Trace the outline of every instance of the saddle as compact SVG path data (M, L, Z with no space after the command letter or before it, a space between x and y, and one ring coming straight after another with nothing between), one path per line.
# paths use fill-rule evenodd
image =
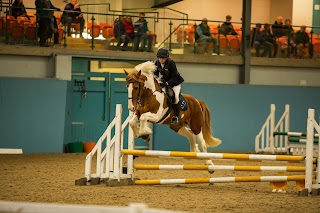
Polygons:
M173 104L175 100L175 96L174 92L172 88L167 86L168 87L164 87L166 88L166 94L165 92L169 105L171 106L171 110L173 108ZM182 94L181 92L179 95L179 100L178 105L182 111L186 111L188 108L187 102L186 101L183 95Z
M173 104L175 100L175 96L174 92L172 88L168 86L167 86L163 88L165 88L165 93L168 103L169 109L165 114L157 123L159 123L161 122L170 114L174 107L172 106L175 104ZM179 95L179 100L178 105L182 111L186 111L188 108L187 102L181 92Z

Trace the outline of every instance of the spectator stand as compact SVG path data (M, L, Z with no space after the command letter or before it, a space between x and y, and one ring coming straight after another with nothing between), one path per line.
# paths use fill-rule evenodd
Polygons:
M241 40L242 31L240 25L235 25L233 26L237 26L236 31L238 34L237 36L233 35L229 35L225 36L226 35L221 34L220 27L221 29L221 21L214 21L208 20L208 24L210 28L210 32L214 38L218 39L217 44L217 54L220 55L226 55L224 54L231 55L240 54L240 50ZM195 23L189 22L185 31L186 36L186 40L189 44L193 45L193 49L192 52L194 53L198 53L197 49L202 47L202 42L196 42L195 39L196 27L199 25L196 23L201 23L201 20L193 20L194 22ZM211 50L213 49L213 42L209 42L208 45L208 49ZM238 24L240 23L234 22L232 22Z
M31 40L31 44L33 45L37 44L36 41L36 33L34 33L34 36L31 36L31 27L35 32L36 30L36 22L31 19L33 17L26 18L28 17L22 16L18 16L16 19L14 16L10 15L10 8L12 7L6 6L2 6L4 10L3 11L4 16L0 18L0 36L4 35L5 37L5 43L8 44L25 44L25 42L27 42ZM33 9L34 11L34 8L27 8L29 9Z
M186 43L184 38L184 34L188 34L185 30L188 22L188 14L170 8L165 7L161 8L144 8L124 9L125 14L134 16L134 15L144 11L145 17L148 23L148 27L153 37L153 46L158 47L156 48L167 47L172 53L176 53L180 54L183 53L184 47ZM136 18L132 21L134 22L138 19ZM171 42L169 41L171 37ZM159 43L156 41L160 41Z

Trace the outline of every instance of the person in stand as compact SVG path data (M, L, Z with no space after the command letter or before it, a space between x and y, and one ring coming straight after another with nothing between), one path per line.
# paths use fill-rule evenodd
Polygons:
M171 59L169 57L169 52L168 50L164 48L160 48L157 53L157 58L158 58L154 64L158 67L157 68L154 73L154 75L158 78L160 78L160 82L163 82L159 85L162 87L167 87L167 86L171 87L174 93L174 104L173 102L174 113L175 113L171 120L171 124L177 125L179 122L180 107L178 103L179 103L179 97L181 89L181 85L184 81L184 80L178 71L175 62Z
M129 40L134 40L134 27L133 25L131 16L127 16L125 20L124 21L125 28L126 32L126 35L131 39Z
M114 36L118 39L117 46L117 50L120 50L125 51L127 46L129 42L129 38L126 34L126 31L124 23L124 17L125 16L121 15L114 21ZM123 45L121 48L121 44L123 43Z
M270 51L271 49L269 56L270 57L276 57L277 55L278 49L278 45L276 41L276 38L272 32L271 27L270 29L270 24L266 23L265 25L264 23L264 28L262 32L263 35L267 43L268 42L272 44L272 48L270 45ZM273 51L273 56L272 53L272 49Z
M54 15L54 11L51 11L51 21L50 28L48 32L48 38L52 38L53 35L54 41L54 45L59 44L59 38L58 25L56 19Z
M295 42L297 46L297 57L300 58L307 57L312 58L313 56L313 45L310 41L309 35L307 34L305 25L300 26L300 30L296 32L295 37ZM305 50L308 49L308 51Z
M71 0L71 2L66 5L64 9L65 10L62 16L62 22L63 24L67 24L67 35L70 36L71 36L71 32L70 31L72 22L73 23L80 23L80 35L81 39L83 37L82 35L84 28L85 21L79 5L77 2L77 0ZM71 12L66 12L68 11L73 11Z
M40 38L39 45L41 47L47 47L49 46L46 42L48 38L50 28L52 19L51 20L52 15L51 11L48 9L54 9L60 11L60 9L53 6L50 0L36 0L35 3L37 11L37 17L39 18L38 22L39 24L39 28L38 33Z
M196 31L195 38L196 42L202 42L203 53L206 54L208 53L208 45L207 43L212 41L213 43L213 55L217 55L217 39L213 37L214 36L210 33L210 29L208 25L207 20L206 18L203 18L202 23L197 26Z
M279 37L285 36L285 26L283 24L283 18L282 16L278 16L275 22L272 26L272 31L274 35L277 38L281 38Z
M18 16L24 16L28 18L30 20L29 16L27 16L27 11L26 13L25 7L23 3L23 0L15 0L13 4L12 3L11 11L11 15L15 17L17 19Z
M232 16L231 15L227 15L226 17L226 21L221 25L221 29L220 30L221 34L226 35L224 36L231 35L238 35L236 31L235 31L233 26L231 22L232 18Z
M153 52L152 49L152 44L153 38L150 34L147 21L143 18L145 17L145 13L140 13L139 16L139 20L134 23L134 46L133 50L136 51L138 51L140 44L140 51L145 51L145 48L147 42L147 51L149 52Z

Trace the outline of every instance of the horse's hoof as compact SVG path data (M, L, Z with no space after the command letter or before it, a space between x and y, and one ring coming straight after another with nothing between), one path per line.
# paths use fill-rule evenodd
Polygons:
M150 135L143 135L141 136L140 136L144 141L149 142L151 138L150 139Z
M212 171L208 170L209 173L212 174L216 171Z

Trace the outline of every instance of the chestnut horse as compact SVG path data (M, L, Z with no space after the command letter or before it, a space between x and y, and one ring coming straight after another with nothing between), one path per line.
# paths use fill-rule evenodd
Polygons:
M135 112L129 123L134 133L134 137L140 137L152 134L152 131L147 122L169 125L172 130L188 139L190 144L190 151L193 152L199 151L196 145L196 140L197 138L201 152L207 152L207 147L213 147L218 146L222 141L212 136L212 132L210 122L210 114L208 106L203 101L195 99L193 96L186 94L182 94L187 103L187 110L181 110L179 117L179 122L177 125L171 124L171 118L174 114L173 110L171 110L170 102L166 94L160 86L160 80L154 77L153 73L156 69L155 63L148 61L136 66L132 72L128 72L125 70L128 93L128 106L129 110ZM205 164L213 164L211 160L207 160ZM140 128L138 125L138 121L140 121ZM168 110L172 111L169 114Z

